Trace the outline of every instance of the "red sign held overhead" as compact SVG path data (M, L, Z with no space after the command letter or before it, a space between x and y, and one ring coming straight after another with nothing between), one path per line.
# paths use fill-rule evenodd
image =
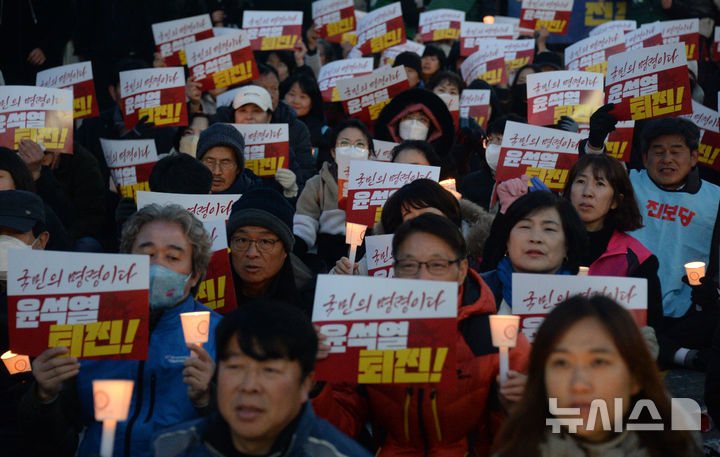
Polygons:
M185 46L194 42L213 37L212 23L209 14L205 14L192 17L152 24L152 30L157 51L161 56L166 66L171 66L186 65L186 60L184 50Z
M190 44L186 48L187 65L192 76L201 83L201 90L203 91L235 85L258 78L259 74L246 32L239 30L231 33Z
M251 42L252 49L256 51L279 50L293 50L296 44L301 38L303 14L301 11L255 11L245 10L243 16L242 29L246 31Z
M121 99L120 106L123 114L126 130L132 130L141 118L147 117L146 122L153 123L155 127L176 126L187 126L187 109L185 89L185 79L183 67L167 67L126 71L119 74Z
M61 66L38 72L36 78L36 85L40 87L50 87L64 89L68 88L73 90L73 119L95 117L99 116L99 111L93 79L92 67L90 62L82 62Z

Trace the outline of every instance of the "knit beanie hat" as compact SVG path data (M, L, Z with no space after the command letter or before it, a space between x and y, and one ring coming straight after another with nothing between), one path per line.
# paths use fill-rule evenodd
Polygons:
M211 125L201 133L197 145L196 156L198 160L202 160L202 158L209 149L218 146L226 146L234 150L239 171L245 168L243 150L245 145L243 136L236 128L229 124L219 123Z
M237 229L244 226L257 226L266 228L276 234L284 244L286 252L291 252L294 246L294 236L292 232L294 209L290 203L276 190L269 188L255 188L246 192L233 204L227 224L227 235L229 240Z
M393 68L401 65L406 66L415 69L420 77L422 77L422 62L420 56L414 52L410 51L406 51L397 55L393 63Z

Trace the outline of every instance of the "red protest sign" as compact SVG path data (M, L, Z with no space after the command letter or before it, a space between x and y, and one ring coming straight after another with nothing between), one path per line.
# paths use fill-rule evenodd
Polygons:
M384 106L397 94L409 88L409 84L407 80L407 74L403 66L393 67L384 66L374 71L370 74L349 79L341 79L336 82L340 97L346 112L352 117L360 119L368 126L372 125Z
M638 29L625 34L625 42L626 50L633 50L651 47L663 44L662 33L662 29L659 22L653 22L655 23L644 24Z
M190 73L195 79L201 83L201 90L203 91L235 85L258 78L259 74L246 32L239 30L231 33L186 45L185 52Z
M546 126L556 124L562 116L569 116L579 123L589 123L589 118L603 103L604 96L603 89L603 78L601 74L591 72L569 71L556 71L531 74L527 76L528 124Z
M370 12L364 16L358 21L357 34L357 48L363 55L372 54L383 51L383 50L406 42L406 37L400 2L396 2L391 4L377 9Z
M610 31L605 33L592 36L571 45L566 48L565 57L565 66L567 70L586 71L590 71L605 74L607 64L607 60L609 56L625 51L625 37L622 31Z
M431 179L438 182L440 168L428 166L363 160L351 162L347 186L348 194L346 209L346 221L372 227L379 221L383 206L391 194L404 185L418 179Z
M245 143L245 168L252 170L258 177L274 177L277 169L282 168L289 169L289 135L288 124L232 124L243 136Z
M421 12L419 22L419 32L423 42L437 41L446 39L455 40L460 39L460 28L465 19L465 12L457 10L441 8L433 10Z
M663 21L659 23L661 30L663 44L683 43L685 47L687 60L698 60L699 56L699 18L685 19L670 21Z
M39 355L48 348L60 346L68 347L70 356L88 359L112 359L143 360L147 358L149 309L148 297L149 279L149 258L145 255L76 253L33 250L10 250L8 276L8 311L10 346L12 352L34 356Z
M101 138L100 140L106 162L111 173L114 182L119 188L120 193L123 198L135 198L138 191L145 191L149 190L148 180L152 169L158 159L154 139L140 140L110 140Z
M585 135L548 128L508 121L504 133L495 177L498 183L513 178L519 177L523 175L536 176L550 189L556 191L562 191L566 183L568 174L570 169L578 159L578 145Z
M459 96L450 94L437 94L443 101L446 105L452 117L455 128L457 131L459 128Z
M606 150L606 154L615 158L623 162L629 162L632 146L635 123L635 120L629 121L619 121L616 125L615 130L611 132L606 139L605 144Z
M698 161L702 164L712 169L720 171L720 161L718 157L720 153L720 115L717 110L713 110L693 100L692 105L693 110L692 114L684 116L696 124L701 129L701 136L699 144L699 150Z
M469 56L484 46L488 39L512 39L515 35L514 27L512 23L502 23L486 24L482 22L477 22L467 21L462 23L460 37L460 55L464 57Z
M422 57L425 49L425 45L417 43L413 41L406 41L405 43L388 48L383 51L381 57L381 65L393 65L396 57L401 53L407 51L413 52L418 55Z
M142 69L120 72L121 104L126 130L132 130L140 119L147 116L147 123L154 123L155 127L174 126L187 126L187 112L184 71L182 67Z
M186 45L194 42L213 37L212 23L209 14L205 14L192 17L184 18L160 23L152 24L152 31L157 52L159 52L166 66L177 66L186 64L186 59L184 49Z
M373 60L370 56L366 58L352 59L346 59L330 62L321 67L318 78L318 82L322 95L323 101L328 102L337 102L341 100L336 86L338 80L351 78L366 75L372 73L373 69Z
M513 73L524 66L532 63L533 61L535 50L535 39L521 39L519 40L498 40L504 45L504 55L506 68L509 73Z
M393 269L394 258L392 252L392 246L393 234L380 235L365 236L366 253L365 258L367 263L368 273L368 277L394 277L394 267Z
M36 86L43 87L50 87L62 89L73 89L73 119L95 117L99 116L99 111L93 79L92 67L90 62L82 62L61 66L38 72L36 78Z
M251 42L251 46L254 51L281 50L293 50L297 41L301 39L303 13L300 11L254 11L246 10L243 14L242 28L246 31Z
M28 86L0 86L0 145L16 151L21 140L25 139L40 143L49 151L72 154L73 148L73 95L71 90Z
M482 79L491 85L504 84L508 83L508 75L505 68L504 51L504 45L497 40L488 39L484 41L483 46L464 61L461 66L461 72L465 82L469 86L474 79Z
M329 357L316 363L315 379L333 382L347 382L363 384L382 384L417 385L438 384L444 387L453 387L455 377L455 353L457 326L457 283L440 281L421 281L406 279L392 279L352 276L320 275L317 282L312 319L326 338L325 343L330 346Z
M512 314L521 316L520 330L532 343L538 329L547 315L561 302L572 296L579 295L589 298L594 295L604 295L612 299L627 309L633 316L639 327L647 326L647 279L637 278L595 276L591 269L590 276L578 276L512 273Z
M519 26L523 28L528 28L532 30L537 30L544 26L551 33L566 35L568 28L573 5L573 0L523 0L521 7L521 17Z
M720 60L720 26L714 28L714 42L712 46L713 59L717 61Z
M212 241L212 255L203 281L199 284L195 299L204 305L220 313L225 314L235 309L237 305L228 250L226 227L226 222L229 217L233 203L241 196L236 194L222 195L193 195L139 191L137 195L138 209L151 204L158 204L162 206L169 204L177 204L185 208L202 222Z
M609 21L602 24L598 25L589 31L589 36L599 35L607 32L611 32L620 31L626 33L633 31L637 29L637 21L633 20L615 20L613 21Z
M391 162L392 160L393 150L399 143L392 142L373 139L373 143L375 155L372 159L373 160L384 162ZM349 164L348 166L348 175L349 173Z
M459 105L460 105L460 117L474 119L486 132L489 115L490 95L491 91L488 89L466 89L461 94Z
M690 88L683 43L676 43L635 50L611 56L608 61L606 85L606 103L615 103L613 114L620 120L634 120L674 116L692 113Z
M314 25L319 35L327 41L341 43L343 34L355 30L356 26L354 4L353 0L320 0L312 2L312 16Z

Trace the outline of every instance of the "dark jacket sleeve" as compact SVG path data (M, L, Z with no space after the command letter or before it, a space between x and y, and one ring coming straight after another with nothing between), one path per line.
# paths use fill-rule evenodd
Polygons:
M66 224L66 228L73 237L78 238L86 236L97 236L102 230L106 213L106 185L102 177L98 163L94 156L83 147L77 145L71 158L62 157L65 159L69 159L67 165L58 167L57 175L66 193L71 199L75 212L75 218L70 225Z
M647 297L648 301L647 316L647 324L657 330L662 322L663 316L662 297L660 281L657 273L659 266L659 261L655 255L651 255L630 274L630 277L643 278L647 280Z
M300 168L300 175L298 181L304 182L317 173L315 160L312 153L311 136L307 126L301 121L296 118L289 124L289 133L290 145L295 153L295 157Z
M35 182L36 192L43 200L55 213L65 227L70 227L75 219L76 215L74 207L69 197L64 193L60 184L49 167L43 167L40 176Z

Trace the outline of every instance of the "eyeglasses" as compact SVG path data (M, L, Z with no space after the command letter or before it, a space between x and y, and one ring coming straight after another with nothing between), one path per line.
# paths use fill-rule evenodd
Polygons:
M218 165L222 171L229 170L237 166L234 162L230 160L226 160L218 161L210 159L205 159L201 162L211 170L215 170Z
M258 251L265 253L270 252L274 247L276 243L280 241L279 239L270 239L264 238L255 240L243 237L236 237L231 239L230 244L231 250L240 252L244 252L248 250L251 244L254 243Z
M415 275L419 272L422 265L425 265L429 273L434 276L440 276L448 272L449 269L452 264L458 263L463 259L447 260L433 260L426 262L420 262L412 260L401 260L395 262L395 272L402 276L411 276Z

